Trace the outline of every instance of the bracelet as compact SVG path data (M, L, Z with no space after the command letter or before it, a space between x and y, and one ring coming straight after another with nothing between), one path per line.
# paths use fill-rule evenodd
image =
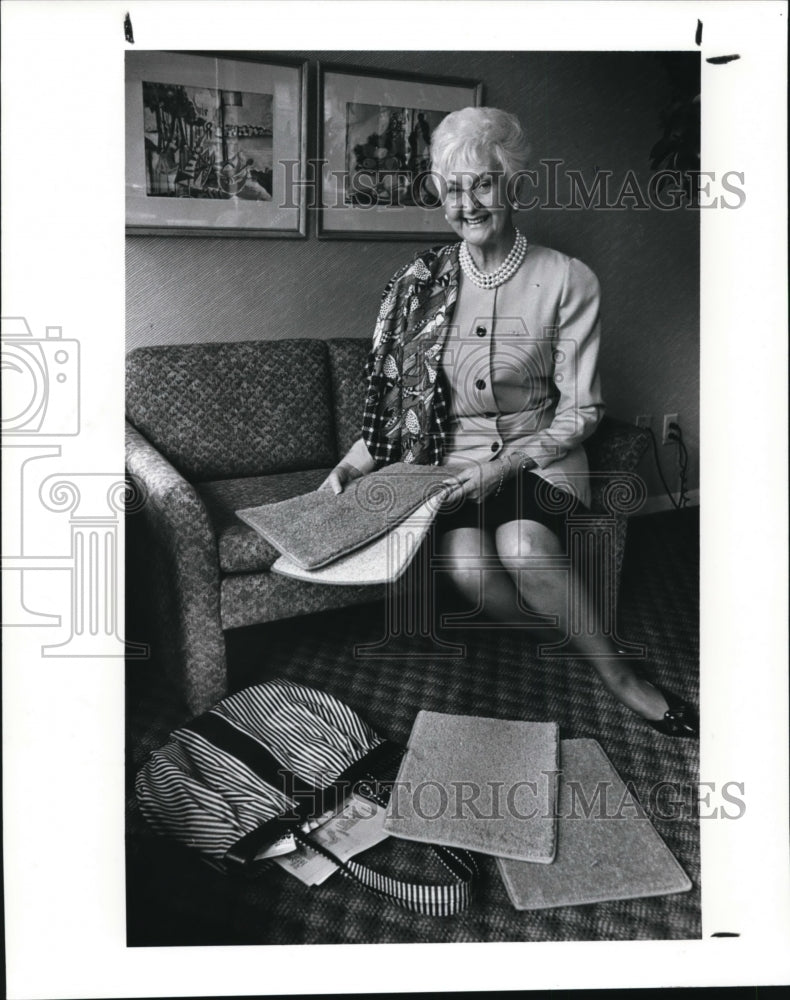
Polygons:
M496 490L493 496L499 496L504 485L505 473L505 460L507 460L508 466L508 471L510 471L511 465L511 461L509 456L503 456L500 460L502 464L500 471L500 475L498 485Z
M529 469L536 467L536 464L532 458L519 450L505 456L502 456L500 460L502 463L499 480L494 496L500 495L504 484L506 474L510 472L513 466L513 457L519 459L520 463L520 468ZM507 461L507 473L506 473L504 462Z

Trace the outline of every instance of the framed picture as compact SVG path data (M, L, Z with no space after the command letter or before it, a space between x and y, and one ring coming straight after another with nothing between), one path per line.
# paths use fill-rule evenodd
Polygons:
M471 80L388 73L325 64L318 67L318 157L321 168L318 231L319 238L414 239L448 236L448 229L429 175L429 148L433 130L450 111L482 103L482 84Z
M156 51L126 53L126 219L128 232L141 234L182 235L305 237L306 219L303 178L306 143L306 64L259 60L241 60Z

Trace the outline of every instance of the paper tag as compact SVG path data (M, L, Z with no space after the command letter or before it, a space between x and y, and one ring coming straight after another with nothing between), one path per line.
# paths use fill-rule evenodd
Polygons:
M257 861L280 856L296 850L297 843L292 833L287 833L279 838L279 839L256 854L254 860Z
M311 838L332 852L335 856L344 861L381 842L389 836L383 828L386 810L375 803L353 794L341 811L312 833ZM299 844L294 852L273 859L275 863L307 885L318 885L325 881L338 867L322 855Z

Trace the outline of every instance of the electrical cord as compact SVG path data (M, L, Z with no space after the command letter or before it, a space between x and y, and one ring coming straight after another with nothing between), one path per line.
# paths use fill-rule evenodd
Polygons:
M651 427L645 428L650 435L657 470L666 493L670 501L675 509L680 509L680 505L675 499L670 490L663 473L661 466L655 434Z
M681 494L680 501L682 506L685 507L689 504L689 499L687 495L687 488L688 452L682 440L679 440L679 447L682 452L682 458L679 462L680 466L681 490Z
M669 424L668 439L674 441L677 446L677 453L678 471L680 483L679 500L679 506L684 508L688 505L689 501L687 494L687 475L689 459L688 451L683 440L682 431L680 427L677 423L673 422Z

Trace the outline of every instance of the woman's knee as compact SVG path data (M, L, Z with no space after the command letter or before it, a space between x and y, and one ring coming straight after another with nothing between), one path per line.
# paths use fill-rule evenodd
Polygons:
M458 528L445 533L441 538L439 547L444 567L456 585L466 592L480 587L481 572L486 568L484 558L496 554L490 538L483 532L475 528Z
M540 557L562 556L562 546L558 537L548 528L539 522L519 520L505 523L497 529L495 540L497 553L505 566L511 569L529 569Z

